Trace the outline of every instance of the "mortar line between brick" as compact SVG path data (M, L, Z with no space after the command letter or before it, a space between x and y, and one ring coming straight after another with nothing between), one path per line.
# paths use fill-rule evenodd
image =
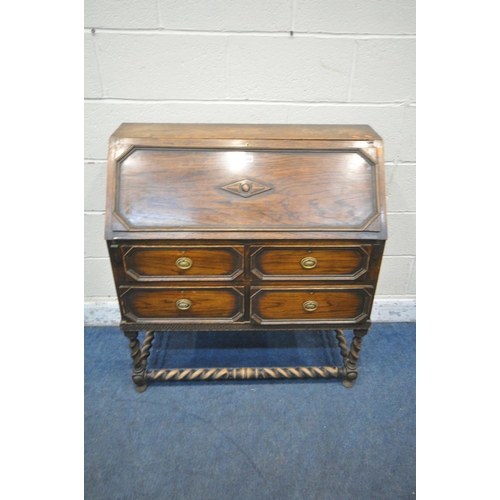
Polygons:
M390 176L389 176L386 171L386 185L388 189L392 184L393 180L395 176L396 171L398 168L398 161L394 161L390 163L384 162L385 165L388 165L395 168L391 168Z
M84 301L88 304L92 302L97 303L112 302L118 304L118 300L116 297L108 296L84 296Z
M158 25L161 30L162 27L161 17L160 10L160 0L156 0L157 15L158 19Z
M405 124L405 122L408 106L404 105L402 107L402 118L400 124L398 136L402 138L404 130ZM402 149L402 143L400 142L399 146L399 150L397 151L396 158L396 163L399 164L400 162L400 156Z
M98 46L95 34L96 33L92 34L93 46L94 44L94 50L96 55L97 67L99 78L102 95L103 97L106 96L106 92L102 74L100 61L99 54Z
M120 98L106 97L104 98L85 98L84 100L88 102L99 102L113 104L125 103L134 104L159 104L163 103L178 104L226 104L249 105L280 105L303 106L311 107L312 106L332 106L336 107L345 106L376 107L404 108L404 101L384 102L348 102L344 101L340 102L328 101L286 101L254 100L224 99L215 100L203 99L154 99Z
M92 28L101 33L119 34L158 35L189 35L212 36L251 36L284 37L289 37L291 33L280 31L214 31L192 30L176 30L159 28L137 29L109 28L97 28L85 27L83 32L90 33ZM416 34L372 34L358 33L335 34L319 32L312 33L310 32L294 32L294 36L305 38L336 38L340 39L344 38L365 39L416 39Z
M291 21L291 31L294 35L295 33L295 24L296 20L297 4L298 0L292 0L292 4Z
M350 74L348 93L347 100L349 102L351 102L352 93L353 81L354 77L357 58L358 47L358 43L355 39L354 46L353 56Z
M408 294L409 283L410 283L414 268L416 259L414 258L411 263L410 266L408 277L405 288L405 294Z
M410 259L415 259L415 254L410 254L392 255L387 253L387 250L384 254L383 258L403 258L407 259L412 258Z
M226 99L229 98L229 56L228 52L229 40L229 36L226 37L225 48L225 63L226 91Z
M380 296L377 292L377 297L381 299L388 300L406 300L404 299L410 300L414 300L415 298L415 294L409 294L405 295L399 294L380 294Z

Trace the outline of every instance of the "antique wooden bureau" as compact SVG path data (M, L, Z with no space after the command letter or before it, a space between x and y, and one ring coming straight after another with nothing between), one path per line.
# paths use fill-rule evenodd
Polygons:
M213 380L340 377L347 388L353 386L362 339L370 327L370 317L387 233L386 224L383 141L370 126L130 124L122 124L110 138L105 232L121 313L121 328L129 340L133 365L132 378L139 393L146 389L148 381ZM300 330L334 330L344 366L163 368L149 370L147 363L155 332L193 330L203 331ZM349 345L343 330L353 330L353 340ZM142 346L137 334L145 332Z

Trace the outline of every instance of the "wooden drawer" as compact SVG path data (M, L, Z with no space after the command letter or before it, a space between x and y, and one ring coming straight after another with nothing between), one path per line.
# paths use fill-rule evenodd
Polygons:
M366 274L369 266L372 245L338 245L334 246L275 246L251 247L251 273L261 280L317 280L321 279L338 280L355 280Z
M357 323L368 317L370 312L373 298L373 287L352 286L348 287L270 288L251 287L250 313L252 320L263 325L281 324L320 323Z
M120 287L119 291L121 305L125 315L129 320L145 322L223 322L235 322L244 315L244 296L243 287L198 287L194 288L178 287L165 288L161 287Z
M128 280L149 282L154 281L185 281L196 280L225 281L234 280L243 273L243 256L244 246L224 247L214 246L210 247L170 246L131 245L133 246L123 246L123 263Z

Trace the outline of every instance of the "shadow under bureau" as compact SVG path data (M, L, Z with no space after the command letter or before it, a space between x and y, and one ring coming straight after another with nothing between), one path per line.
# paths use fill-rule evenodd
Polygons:
M148 381L213 380L340 377L347 388L354 384L362 338L367 332L387 233L386 221L383 140L367 125L252 125L122 124L110 138L109 146L106 218L106 237L121 313L120 327L129 340L134 369L132 377L138 392L146 389ZM334 330L344 366L166 368L149 371L147 363L155 332L193 330L203 331L304 330ZM354 330L352 344L347 344L344 329ZM141 346L138 338L140 331L146 332Z

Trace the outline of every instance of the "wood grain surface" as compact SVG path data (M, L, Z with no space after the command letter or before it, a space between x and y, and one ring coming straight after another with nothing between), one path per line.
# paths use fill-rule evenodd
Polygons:
M380 139L379 135L368 125L307 125L295 124L291 125L273 124L197 124L175 123L170 124L164 123L124 123L113 133L112 138L123 139L197 139L244 139L248 140L261 139L286 140L369 140Z
M307 280L328 279L336 280L347 279L355 280L366 272L369 266L369 257L372 249L371 245L357 246L343 246L343 245L323 247L312 244L304 247L297 246L257 247L251 247L252 261L251 259L252 272L256 277L266 280L288 280L303 279ZM313 258L315 263L313 268L307 268L302 265L303 259Z
M260 324L268 324L290 322L294 324L311 323L360 322L368 316L373 296L370 287L336 288L296 288L252 287L250 311L251 318ZM314 302L314 309L308 310L306 305L310 302Z
M370 159L356 151L319 152L184 150L175 150L164 148L137 148L117 163L117 181L114 213L118 220L113 228L118 229L124 226L131 231L170 230L216 230L220 231L243 230L363 230L379 216L376 169ZM249 186L255 183L269 189L249 198L228 192L227 186L242 181ZM370 230L380 229L379 224Z
M166 281L233 280L243 273L243 256L244 246L220 247L167 246L132 245L123 247L124 255L123 261L126 273L134 281ZM179 259L189 259L191 267L184 269L179 263Z
M235 321L244 314L243 288L215 287L187 287L179 288L171 287L167 288L161 287L150 288L146 287L121 287L120 292L120 300L125 316L134 321L156 321L160 320L165 321L218 321L222 322ZM187 301L191 304L188 310L182 310L176 305L179 300Z

